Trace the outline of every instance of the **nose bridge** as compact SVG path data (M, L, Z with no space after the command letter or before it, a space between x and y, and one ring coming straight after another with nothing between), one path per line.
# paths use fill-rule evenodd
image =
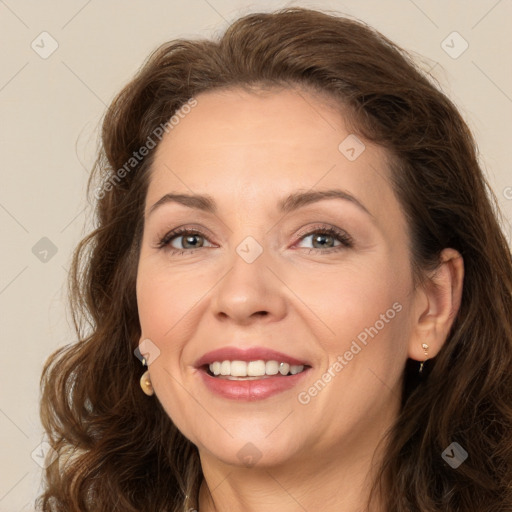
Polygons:
M253 315L280 316L284 313L284 297L280 290L279 281L267 266L271 267L271 258L270 249L264 245L264 240L257 240L255 236L248 235L233 247L227 260L229 268L215 290L213 305L215 314L229 317L239 322L248 321ZM237 236L234 231L231 236Z

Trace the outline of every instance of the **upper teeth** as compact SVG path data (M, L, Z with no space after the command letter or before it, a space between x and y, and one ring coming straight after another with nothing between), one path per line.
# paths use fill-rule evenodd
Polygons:
M252 361L248 362L235 360L233 361L226 360L221 362L217 360L209 365L210 371L215 375L239 377L253 376L276 375L279 373L284 376L290 373L293 375L303 371L305 365L290 365L286 363L273 360L268 361L260 360Z

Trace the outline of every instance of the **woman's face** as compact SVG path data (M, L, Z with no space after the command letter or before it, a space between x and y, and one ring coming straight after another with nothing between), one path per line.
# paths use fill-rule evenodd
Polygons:
M137 278L137 298L143 339L153 347L149 370L156 396L179 429L199 448L203 462L269 465L352 457L362 460L370 456L383 430L391 424L399 409L402 373L408 356L414 295L406 223L390 184L385 150L355 138L345 127L342 115L319 97L290 89L254 93L235 89L199 94L196 104L162 140L157 149L146 200L144 231ZM190 232L168 235L179 227Z

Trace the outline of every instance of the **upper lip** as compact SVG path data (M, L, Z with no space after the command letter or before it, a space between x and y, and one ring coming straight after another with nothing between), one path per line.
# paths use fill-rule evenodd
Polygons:
M263 347L254 347L243 349L236 347L230 347L228 346L208 352L195 362L195 366L198 368L205 365L208 365L216 361L223 361L227 360L232 361L238 360L247 362L251 361L262 360L268 361L273 360L290 364L291 365L301 365L308 366L307 362L298 359L278 351Z

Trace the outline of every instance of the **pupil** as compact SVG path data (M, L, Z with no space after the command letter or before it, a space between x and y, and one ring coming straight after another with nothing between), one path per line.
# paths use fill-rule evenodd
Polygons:
M332 236L326 235L318 235L318 236L314 238L314 242L318 240L319 240L323 239L325 242L325 239L332 239ZM327 244L323 244L321 246L323 247Z
M195 244L194 245L193 240L199 236L200 235L189 235L185 237L184 238L185 242L182 246L187 247L190 241L192 240L192 243L191 247L197 247L203 245L201 244Z

